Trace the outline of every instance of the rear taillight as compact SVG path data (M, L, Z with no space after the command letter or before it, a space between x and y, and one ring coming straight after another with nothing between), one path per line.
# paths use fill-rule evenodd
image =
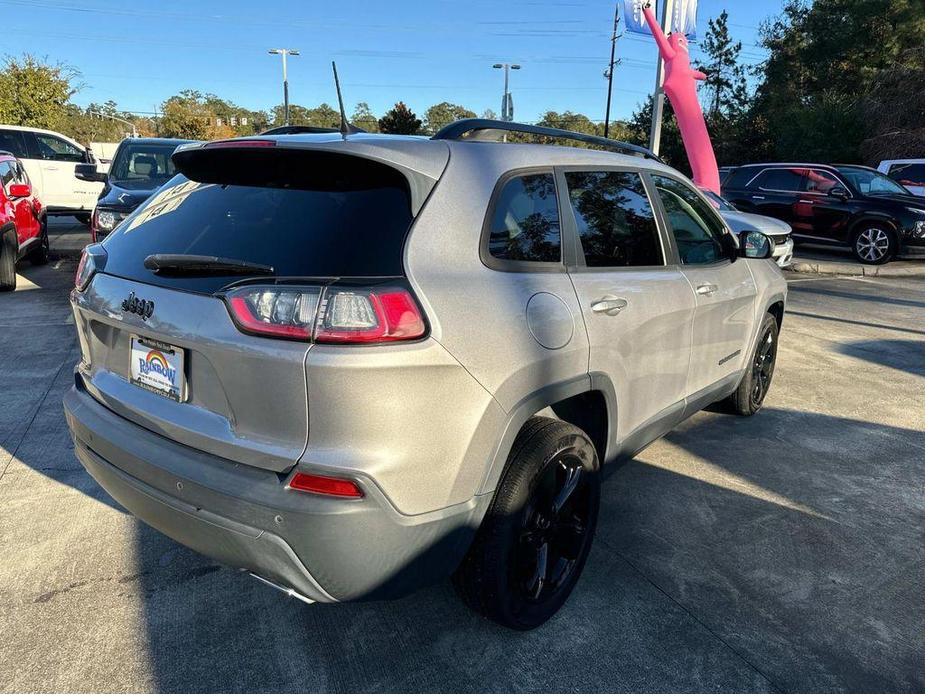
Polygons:
M348 498L359 498L363 496L363 492L355 482L346 479L296 472L288 484L288 488L295 490Z
M106 257L106 253L101 244L93 244L88 246L83 251L77 269L75 277L75 288L81 292L85 290L96 273L102 271L105 264Z
M402 287L357 288L352 286L300 287L281 285L251 285L232 290L225 295L233 320L241 330L252 334L325 343L349 344L390 342L414 339L424 336L426 329L425 322L416 301L408 290Z

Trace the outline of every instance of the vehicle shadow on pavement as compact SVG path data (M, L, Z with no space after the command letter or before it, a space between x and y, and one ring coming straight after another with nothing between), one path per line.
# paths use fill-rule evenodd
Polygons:
M843 354L875 364L888 367L920 376L925 376L925 341L905 340L868 340L839 345L838 349Z
M560 614L535 632L518 633L499 628L464 609L447 581L397 602L307 606L183 548L139 523L136 530L137 573L125 581L126 596L142 600L150 663L158 692L485 691L652 691L889 690L925 688L920 659L925 643L920 626L925 620L925 595L920 581L925 564L922 542L925 432L790 410L768 409L751 420L702 412L628 463L620 464L603 488L602 510L595 547L576 591Z

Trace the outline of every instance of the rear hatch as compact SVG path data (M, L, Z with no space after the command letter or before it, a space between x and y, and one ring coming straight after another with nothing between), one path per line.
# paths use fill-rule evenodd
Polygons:
M104 262L85 289L72 295L83 360L78 371L78 385L113 411L142 426L184 444L241 463L281 472L290 468L304 451L308 440L308 381L304 363L312 341L295 334L259 335L232 319L229 293L235 287L277 287L308 287L307 292L285 294L313 309L324 286L403 282L403 244L414 218L415 198L434 184L435 179L405 167L354 154L345 143L341 151L238 142L193 148L175 156L181 172L117 228L103 243ZM192 258L238 260L242 266L170 263L170 259ZM154 256L170 267L159 268Z

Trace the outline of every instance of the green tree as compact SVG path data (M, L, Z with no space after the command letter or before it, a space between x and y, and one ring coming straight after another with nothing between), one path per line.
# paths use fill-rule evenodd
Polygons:
M80 75L76 69L64 64L49 64L29 54L25 54L19 59L7 56L3 61L0 70L0 122L16 125L61 130L68 120L68 101L80 89L76 82Z
M458 120L468 118L476 118L476 113L462 106L445 101L434 105L427 109L424 120L426 133L433 134L445 126Z
M167 99L161 106L162 115L159 124L160 134L165 137L174 137L194 139L208 139L212 131L212 122L215 117L204 104L205 98L200 92L192 90L183 90L178 94Z
M537 124L543 126L564 129L594 135L602 135L603 131L603 125L593 122L586 115L567 110L561 113L552 110L545 112Z
M717 18L708 20L708 29L701 44L701 48L708 58L696 66L708 76L702 86L709 96L707 114L712 118L742 113L748 106L748 93L745 69L738 61L742 47L741 42L733 42L728 29L728 13L724 10Z
M401 134L411 135L416 134L421 130L422 122L402 101L399 101L388 111L380 118L378 123L380 131L384 133Z
M310 108L297 105L290 105L290 124L310 126L322 128L340 128L340 113L327 103L323 103L316 107ZM283 105L277 105L272 110L273 122L277 125L285 124L285 110Z
M921 0L816 0L811 5L801 0L786 0L782 14L762 26L762 42L771 54L761 68L761 79L751 111L755 123L761 117L766 128L752 153L753 158L806 159L810 145L816 159L854 161L861 159L861 144L877 133L878 124L864 118L864 105L883 78L888 77L906 52L925 45L925 14ZM925 66L925 54L913 54L905 68L914 70ZM743 131L744 135L751 136L760 131L754 126ZM813 137L812 126L825 128Z
M495 111L490 108L483 110L481 118L485 119L496 120L498 119L498 115Z
M669 100L665 99L661 135L660 156L669 164L687 173L691 173L675 115ZM641 104L633 114L628 125L631 136L628 141L647 147L650 133L653 105L653 98L650 94L645 103Z
M368 132L378 132L378 120L372 112L367 102L358 102L350 119L352 124Z

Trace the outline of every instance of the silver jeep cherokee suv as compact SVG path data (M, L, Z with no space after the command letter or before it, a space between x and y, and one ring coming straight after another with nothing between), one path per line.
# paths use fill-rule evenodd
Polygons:
M465 603L501 624L525 630L543 623L563 605L581 573L596 528L601 466L633 455L701 408L726 398L730 410L746 416L759 410L773 373L787 287L761 233L737 239L691 182L641 148L563 131L491 121L458 121L430 139L338 133L250 138L184 146L173 155L179 174L100 243L85 250L71 298L82 356L64 403L78 458L96 480L132 514L179 542L309 602L394 598L451 575ZM496 141L502 131L593 143L617 151Z

